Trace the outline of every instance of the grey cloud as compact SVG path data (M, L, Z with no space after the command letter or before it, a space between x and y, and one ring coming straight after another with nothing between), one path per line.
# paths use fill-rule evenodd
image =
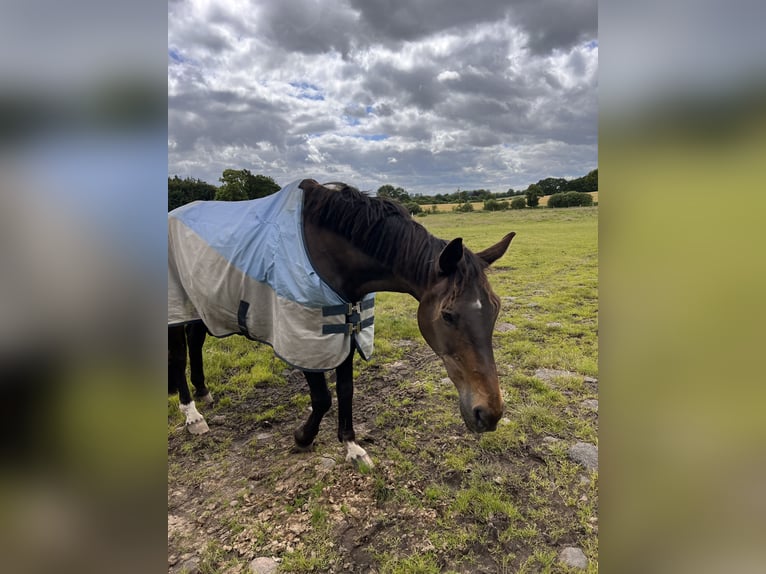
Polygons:
M260 141L266 141L280 148L285 148L285 134L289 126L283 107L264 100L240 98L234 92L225 90L203 90L168 97L169 110L173 111L169 115L169 131L181 149L192 149L195 141L203 138L216 144L253 145ZM236 102L246 109L232 109L231 104Z
M436 79L438 71L435 67L424 64L412 70L402 70L386 63L378 63L370 71L363 84L365 89L377 98L388 97L399 99L400 103L412 104L423 110L429 110L445 98L445 91Z
M345 115L356 118L362 118L368 116L367 106L360 103L354 103L346 106L343 111Z
M314 54L327 52L334 49L343 54L348 54L354 37L353 30L357 27L356 14L341 2L325 2L319 3L312 0L292 0L288 2L260 2L260 10L257 21L258 33L278 44L283 50Z
M555 49L565 49L585 40L595 39L597 35L597 0L522 0L513 4L511 22L520 25L529 36L528 46L534 54L546 54Z
M475 0L468 2L460 0L350 0L351 5L358 10L370 36L384 43L418 40L438 32L455 29L467 29L479 23L502 21L522 28L529 38L529 47L535 54L545 54L556 48L565 49L584 39L595 39L597 31L597 0Z
M236 13L231 9L219 3L215 3L208 6L205 16L205 21L213 25L218 25L233 30L238 35L245 35L250 34L251 30L248 24L250 14L240 14Z
M227 51L231 49L230 41L220 28L216 27L195 28L184 31L177 41L183 45L190 45L195 46L198 50L201 46L213 53L219 53Z
M459 0L353 0L317 3L311 0L297 0L289 2L260 2L256 23L259 35L268 39L283 50L314 54L336 50L346 56L353 49L360 49L378 43L394 47L402 42L419 40L444 31L467 30L478 24L503 21L509 26L518 26L527 34L529 47L535 54L545 54L556 48L565 49L584 39L595 39L597 31L597 0L474 0L470 2ZM237 27L242 20L221 9L214 8L211 12L211 21L233 21Z
M437 32L457 27L464 28L476 23L493 21L503 16L508 8L508 2L504 0L475 0L468 2L457 0L350 0L350 4L358 10L370 35L380 41L406 41L418 39Z
M480 129L478 130L471 130L467 132L466 144L471 146L484 147L490 147L502 143L502 138L497 134L487 129Z
M379 103L374 106L374 112L378 115L384 117L391 116L394 112L393 107L388 103Z
M306 134L319 134L333 131L339 128L340 122L334 118L324 117L316 117L310 114L300 114L294 118L289 129L291 133Z

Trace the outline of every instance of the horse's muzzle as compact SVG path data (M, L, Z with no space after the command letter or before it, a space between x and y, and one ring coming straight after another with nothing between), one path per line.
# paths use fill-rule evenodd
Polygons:
M492 415L486 407L476 406L473 410L474 421L476 425L476 429L479 433L483 432L494 431L496 428L501 415L499 416Z
M499 421L503 415L504 405L501 404L499 409L491 409L486 405L466 406L461 400L460 405L460 411L465 423L469 430L478 433L490 432L496 430Z

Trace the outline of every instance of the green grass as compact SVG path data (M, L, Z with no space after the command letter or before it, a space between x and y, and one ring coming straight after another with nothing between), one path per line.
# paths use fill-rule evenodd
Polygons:
M384 564L381 569L381 574L438 574L441 570L433 553L426 553L422 554L418 553L403 557L397 556L386 556L380 561Z
M512 520L520 518L520 514L508 495L492 483L479 478L473 480L470 486L457 492L451 507L453 513L466 515L478 521L485 522L499 516Z
M598 377L598 208L543 209L447 214L416 219L444 240L462 236L467 247L477 252L495 243L511 230L517 233L507 253L492 268L488 279L503 302L498 323L512 323L517 329L494 334L495 357L506 406L505 418L495 432L476 437L466 432L458 411L457 394L440 361L420 363L403 374L391 374L391 365L427 355L416 321L417 302L407 294L379 293L376 302L376 339L373 360L355 362L357 426L361 421L375 441L365 446L377 466L363 475L344 463L335 436L336 402L320 430L315 453L297 456L285 454L295 417L305 417L310 396L286 387L285 366L268 348L239 337L212 339L205 346L206 375L217 404L201 408L258 428L268 420L283 443L259 441L249 434L234 441L207 436L177 441L169 457L169 481L192 492L211 489L212 473L249 482L236 468L256 466L263 475L252 487L258 489L257 508L240 515L223 500L224 513L211 515L205 528L215 526L227 536L253 534L254 550L270 542L280 519L301 517L310 527L293 549L277 552L282 572L334 572L351 560L339 537L352 525L359 536L374 523L384 525L360 543L380 573L441 572L484 570L503 572L566 572L556 559L562 545L578 545L591 561L587 572L597 572L598 539L592 522L598 514L598 472L590 473L568 459L568 446L579 440L598 444L598 415L579 406L585 398L598 398L594 389L583 383L583 375ZM274 489L301 471L293 467L319 454L336 458L339 463L319 480L310 472L302 479L300 490L287 498ZM214 540L202 549L200 572L224 571L237 561ZM168 400L168 433L178 439L183 422L176 397ZM229 470L223 457L239 443L246 462ZM544 381L534 375L538 368L572 371L576 375ZM262 523L256 519L258 512L277 503L281 513ZM177 460L185 457L199 460L197 468L182 468ZM281 391L282 400L265 403L254 397L273 396L270 391ZM368 400L366 412L358 410L359 400ZM541 441L550 434L561 440L551 443Z

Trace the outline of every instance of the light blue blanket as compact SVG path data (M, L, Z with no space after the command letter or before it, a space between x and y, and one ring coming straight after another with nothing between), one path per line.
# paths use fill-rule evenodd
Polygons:
M352 337L365 359L372 355L374 334L373 316L374 294L370 294L352 310L350 304L325 283L314 269L305 246L302 221L303 192L297 180L270 196L256 200L232 202L200 201L185 205L168 214L168 325L175 325L202 319L212 335L220 337L238 333L269 344L283 360L303 370L326 370L334 368L348 356Z

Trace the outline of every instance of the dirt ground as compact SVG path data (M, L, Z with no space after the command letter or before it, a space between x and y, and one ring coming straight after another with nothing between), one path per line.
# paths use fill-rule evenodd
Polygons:
M485 572L558 571L554 558L562 547L579 546L592 558L596 552L595 477L563 460L562 452L551 452L552 438L528 432L498 448L495 442L481 448L480 439L466 430L458 413L456 393L439 360L424 344L401 341L408 347L403 360L383 365L365 364L355 381L354 416L357 439L377 464L374 470L362 473L344 460L345 448L336 440L336 404L325 417L312 452L297 452L293 447L293 431L309 413L305 402L298 404L295 396L309 396L305 380L300 371L281 368L279 381L254 385L253 390L221 407L201 405L211 431L203 436L188 435L181 420L170 430L168 440L168 572L249 572L249 563L258 556L276 558L282 571L349 572ZM594 389L584 387L572 396L568 406L593 395ZM495 496L483 505L472 498L476 492ZM275 416L264 420L252 414L271 410ZM511 500L514 507L498 506L497 500ZM507 414L500 426L514 424ZM581 416L595 418L597 414L582 412Z

